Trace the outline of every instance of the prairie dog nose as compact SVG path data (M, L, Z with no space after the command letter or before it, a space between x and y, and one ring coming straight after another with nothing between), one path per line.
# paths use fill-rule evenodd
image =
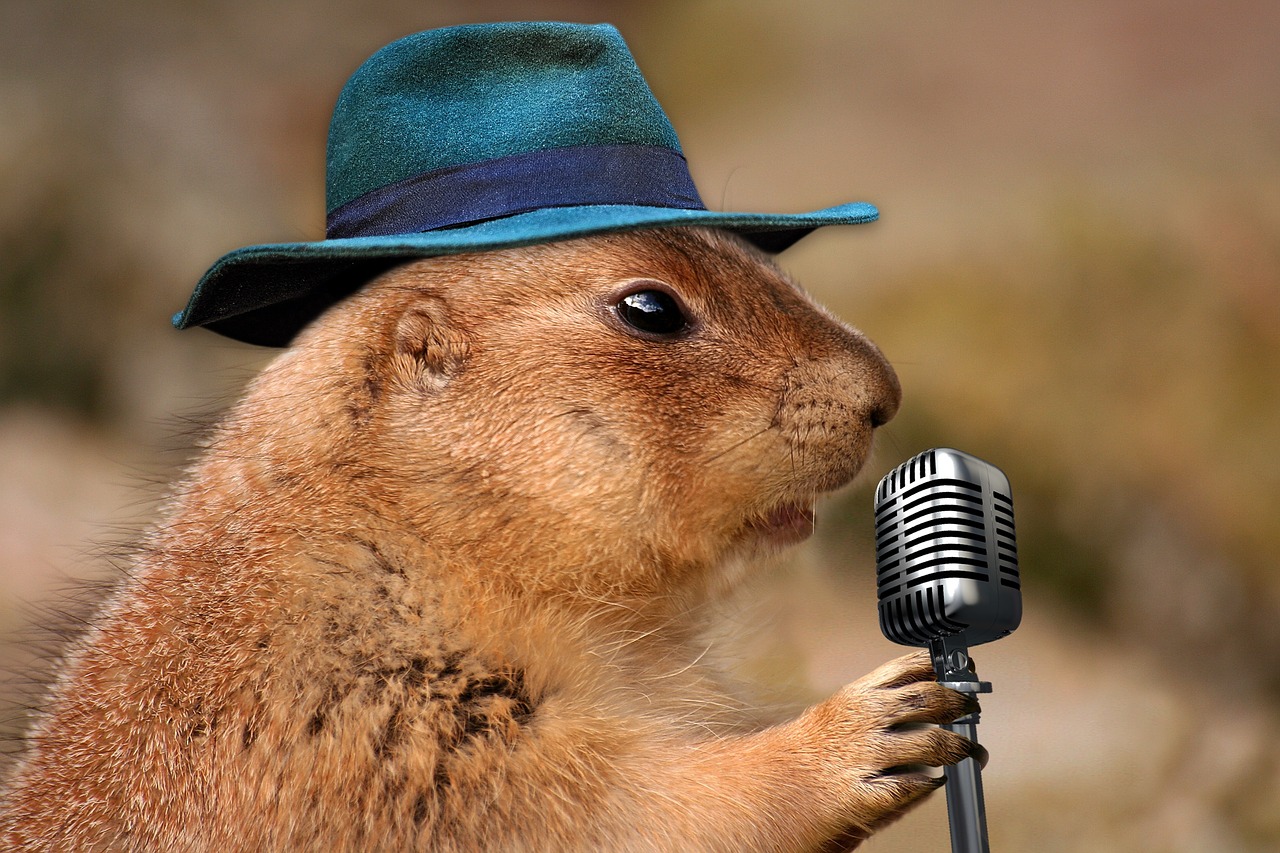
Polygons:
M867 381L871 390L868 395L867 419L873 429L884 425L896 415L901 403L901 387L896 372L876 346L864 338L863 342L866 352L862 360L869 375Z
M801 326L801 332L791 342L792 367L788 373L786 385L792 392L799 391L801 397L825 398L828 403L821 408L837 407L847 430L870 432L892 420L900 407L902 391L897 374L879 348L860 331L832 316L819 306L810 302L807 313L814 319ZM803 312L794 310L793 317Z
M901 388L896 372L877 346L862 333L843 325L839 330L838 345L814 363L814 374L821 377L831 390L827 393L837 393L843 400L850 427L857 429L868 427L872 429L882 426L895 416L901 404Z
M868 438L872 430L888 422L897 412L901 399L901 389L896 373L878 349L862 339L857 350L829 357L799 360L786 375L781 411L782 425L791 427L795 437L804 441L816 440L821 436L838 440L845 438Z

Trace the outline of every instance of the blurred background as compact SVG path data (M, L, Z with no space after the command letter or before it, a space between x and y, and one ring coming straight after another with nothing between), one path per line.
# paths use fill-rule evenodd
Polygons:
M678 131L707 205L723 210L800 211L857 199L880 205L881 223L817 233L783 255L782 265L832 308L878 342L898 368L906 399L861 483L823 506L818 535L757 589L753 612L772 618L742 666L795 702L822 695L901 651L878 634L872 576L871 489L883 472L930 445L956 445L1002 466L1016 493L1026 616L1018 632L974 655L996 692L985 699L981 735L993 755L985 777L993 848L1046 851L1259 851L1280 849L1280 470L1274 445L1280 433L1280 4L1253 0L1084 0L1071 4L860 1L340 2L336 0L119 0L113 3L5 0L0 5L0 632L3 669L21 670L34 654L30 624L81 611L98 593L75 583L112 577L115 554L140 528L192 449L188 424L222 408L272 353L167 325L202 272L221 253L246 244L322 237L325 130L334 99L349 73L376 48L408 32L469 21L535 18L617 23ZM949 850L941 795L864 846L868 851ZM0 715L9 744L30 716L9 678Z

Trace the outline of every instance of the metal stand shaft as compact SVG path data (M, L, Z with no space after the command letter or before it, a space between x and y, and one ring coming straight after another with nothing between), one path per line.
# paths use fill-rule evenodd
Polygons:
M950 833L953 853L989 853L984 798L981 777L981 766L976 759L970 757L944 769ZM990 684L978 680L965 646L950 645L943 639L930 641L930 648L939 682L950 688L973 695L990 692ZM977 742L976 729L979 719L979 713L973 713L941 727Z

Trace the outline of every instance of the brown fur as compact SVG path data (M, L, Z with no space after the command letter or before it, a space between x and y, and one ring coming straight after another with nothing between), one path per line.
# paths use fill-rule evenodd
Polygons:
M328 312L266 369L220 426L149 539L134 576L69 661L26 762L11 782L0 827L5 849L152 850L810 850L851 846L938 786L918 766L951 763L970 753L969 742L931 726L963 714L967 699L936 684L922 654L897 659L788 722L764 727L731 699L718 673L700 661L700 604L715 596L753 555L777 544L769 513L849 482L867 457L874 427L894 414L899 392L891 369L871 343L821 310L752 248L716 231L681 230L614 235L485 254L422 260L393 270ZM609 307L628 281L665 281L698 319L693 333L672 342L630 335Z

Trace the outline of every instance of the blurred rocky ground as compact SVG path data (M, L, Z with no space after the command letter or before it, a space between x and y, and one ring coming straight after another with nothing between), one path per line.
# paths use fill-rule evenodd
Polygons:
M896 652L874 626L869 489L882 472L929 445L957 445L1001 465L1015 485L1027 618L1015 635L978 651L982 675L994 683L980 730L993 755L985 780L994 848L1044 851L1259 851L1280 849L1280 466L1274 448L1280 423L1280 99L1280 6L1260 0L1086 0L1077 4L842 2L391 2L6 0L0 8L0 629L7 638L0 661L15 672L43 659L29 624L81 613L102 593L67 583L105 578L191 447L192 426L226 403L270 354L199 331L175 333L166 324L203 270L222 252L251 243L320 238L323 230L323 143L331 104L350 71L374 49L410 31L468 21L529 18L616 22L676 126L708 206L744 210L802 210L863 198L882 207L882 223L815 234L782 257L784 268L879 343L898 367L907 399L862 483L825 505L818 537L758 590L754 613L773 613L773 626L743 666L796 700L827 692ZM945 809L941 796L865 846L872 851L947 849ZM9 739L29 718L17 697L0 716Z

